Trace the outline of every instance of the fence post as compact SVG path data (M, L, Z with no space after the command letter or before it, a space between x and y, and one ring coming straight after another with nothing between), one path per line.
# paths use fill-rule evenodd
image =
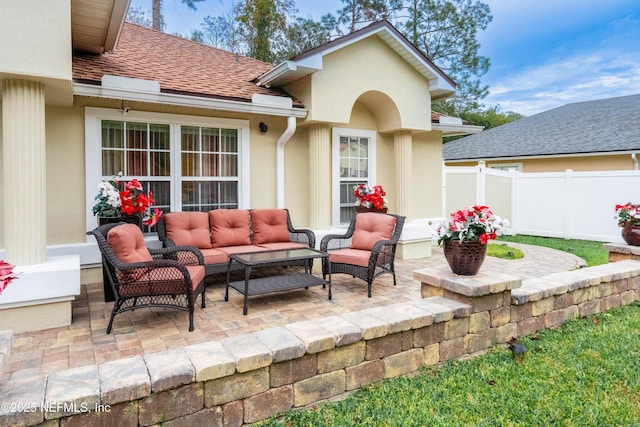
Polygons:
M562 209L563 214L563 233L565 239L570 239L572 235L572 220L571 216L574 214L570 208L569 203L571 199L571 195L573 183L573 169L566 169L565 172L564 197Z
M513 234L518 234L517 225L518 224L517 215L518 202L517 197L518 191L517 193L518 180L520 175L517 169L512 168L508 170L511 174L511 213L512 218L510 218L511 226L511 230Z
M486 201L486 165L485 161L478 161L477 181L476 202L477 205L484 205Z

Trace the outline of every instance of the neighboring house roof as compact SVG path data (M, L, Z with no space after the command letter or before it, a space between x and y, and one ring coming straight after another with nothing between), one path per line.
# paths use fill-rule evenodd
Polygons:
M412 66L429 81L430 92L433 100L446 98L452 96L455 92L455 83L439 68L435 65L401 33L388 21L382 20L354 32L302 53L278 65L272 69L259 76L257 80L258 84L268 87L273 86L281 86L321 70L323 66L322 57L359 41L372 35L376 35L408 63Z
M72 69L74 82L100 86L104 75L155 81L159 83L161 93L166 93L247 102L251 102L254 95L270 95L290 98L292 97L281 89L261 87L251 81L259 75L272 68L271 64L204 45L179 37L130 23L124 23L117 48L112 53L99 55L80 52L73 52ZM294 102L294 106L302 107L299 102Z
M640 95L625 96L570 104L525 118L444 144L443 149L443 156L446 161L530 157L540 156L585 154L640 151L640 126L637 121L640 116Z

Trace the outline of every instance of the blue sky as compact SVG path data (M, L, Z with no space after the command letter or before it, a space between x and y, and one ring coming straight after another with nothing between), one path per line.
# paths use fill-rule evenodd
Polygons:
M492 64L489 72L482 78L483 83L490 86L490 95L482 101L487 106L500 105L503 110L530 115L570 103L640 93L640 0L484 0L490 6L493 18L487 29L477 36L481 46L480 53L490 58ZM198 11L190 10L178 0L164 0L163 9L168 32L186 34L198 29L205 15L217 16L227 11L232 3L228 0L206 0L198 5ZM343 3L339 0L295 0L300 16L317 19L325 13L334 13ZM151 10L151 0L132 0L131 5Z

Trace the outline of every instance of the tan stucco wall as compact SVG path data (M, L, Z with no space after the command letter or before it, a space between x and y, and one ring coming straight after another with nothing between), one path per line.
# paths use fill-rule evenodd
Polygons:
M90 106L120 109L120 103L116 101L76 98L75 107L46 107L47 226L47 241L49 245L57 244L80 243L85 241L85 195L84 106ZM251 208L276 208L276 142L286 128L286 118L255 115L250 117L251 147ZM308 201L308 160L307 129L300 129L285 147L285 181L286 207L290 209L294 226L303 227L309 223ZM246 115L215 112L200 109L168 107L137 103L128 103L132 109L180 114L243 119L247 119ZM0 248L4 247L3 224L3 213L0 209ZM2 121L0 116L0 176L2 176ZM268 125L268 133L262 134L257 127L261 121ZM0 200L4 189L0 185Z
M47 103L66 103L70 106L71 98L71 80L72 76L71 63L72 50L71 45L71 2L67 0L0 0L0 29L2 35L0 45L0 80L7 78L20 78L39 81L46 84Z
M84 109L79 107L48 107L45 112L46 128L46 187L47 201L47 241L49 245L55 244L74 243L85 241L85 169L84 146Z
M339 123L349 123L353 104L365 93L371 100L371 111L378 119L378 131L383 132L403 128L430 130L430 101L428 81L376 36L372 36L323 57L323 69L311 76L312 84L311 95L293 85L290 89L294 95L303 97L309 110L308 121L319 121ZM400 114L390 118L388 107L394 104Z
M431 131L414 134L412 147L413 161L412 167L414 172L412 213L411 217L416 218L431 218L440 216L442 208L442 153L441 149L442 141L442 136L440 131Z
M493 161L491 160L486 162L489 167L496 165L511 165L518 164L522 166L521 172L562 172L567 169L571 169L575 171L593 171L616 170L634 170L634 164L630 154L624 154L621 155L583 156L534 159L519 159L500 161ZM447 166L475 166L479 163L477 162L447 162ZM640 152L636 155L640 161Z

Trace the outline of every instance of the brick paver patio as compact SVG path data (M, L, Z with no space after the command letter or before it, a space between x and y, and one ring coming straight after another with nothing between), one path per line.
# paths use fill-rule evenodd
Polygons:
M366 283L346 275L334 275L333 280L333 301L327 301L327 289L316 287L250 298L248 315L242 315L243 296L231 289L229 302L224 302L224 284L222 276L216 276L209 283L207 290L207 307L203 310L197 304L195 314L195 331L189 333L187 312L159 309L141 309L116 316L112 334L106 335L106 329L113 303L104 303L101 282L82 286L82 294L74 301L72 326L16 335L3 380L22 378L91 364L95 364L223 338L300 321L325 317L405 301L420 299L420 283L411 278L414 270L446 264L440 248L434 248L432 257L417 260L397 261L397 287L393 286L390 275L384 276L374 281L372 298L367 298ZM525 245L509 244L523 249L526 258L513 261L487 257L484 266L522 278L535 277L579 267L585 262L574 255L546 248Z

